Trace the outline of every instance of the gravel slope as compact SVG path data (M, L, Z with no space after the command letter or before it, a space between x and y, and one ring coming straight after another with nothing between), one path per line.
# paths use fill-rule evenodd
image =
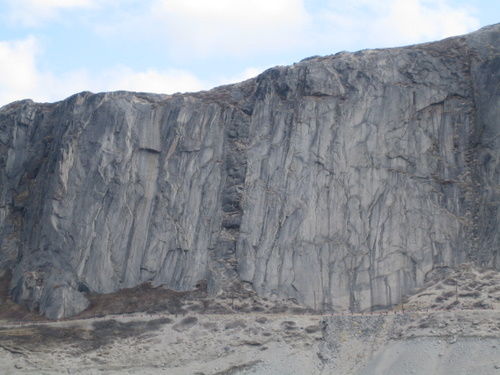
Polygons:
M498 374L500 363L500 312L491 310L476 311L421 312L362 315L350 315L236 314L197 314L183 315L158 314L154 315L138 314L25 325L6 324L0 327L0 374L124 374L167 374L171 375L198 374L212 375L245 374L273 375L312 374L399 374Z

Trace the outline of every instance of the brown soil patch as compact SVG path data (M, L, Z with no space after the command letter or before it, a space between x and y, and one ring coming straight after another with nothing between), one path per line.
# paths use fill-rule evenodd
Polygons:
M171 314L181 314L186 312L183 308L184 300L188 297L201 292L178 292L161 287L153 288L150 284L146 283L136 287L124 289L113 293L105 294L88 294L87 297L90 301L90 305L87 309L71 319L78 319L96 317L100 317L112 314L123 314L141 312L153 313L160 312L167 312Z
M151 320L127 322L119 322L115 320L106 320L93 322L92 329L86 329L77 326L63 327L54 327L47 325L33 325L16 328L0 329L0 347L7 348L17 348L21 353L25 351L37 351L50 350L55 347L59 348L64 347L74 355L78 355L85 352L91 351L111 343L118 339L133 337L140 339L149 333L156 331L164 325L172 323L171 319L165 318Z

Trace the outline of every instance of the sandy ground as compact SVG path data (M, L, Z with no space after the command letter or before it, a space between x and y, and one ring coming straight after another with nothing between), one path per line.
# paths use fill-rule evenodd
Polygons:
M356 313L316 314L290 306L273 304L250 297L207 302L203 300L189 299L175 302L170 311L148 313L138 312L93 317L88 314L76 319L54 322L39 320L21 323L10 319L0 320L0 374L80 374L257 375L295 375L358 374L362 375L451 374L500 375L500 319L499 292L500 278L497 272L478 270L465 266L456 271L444 270L429 281L428 285L392 311L372 313ZM117 308L145 291L113 297Z
M469 353L456 362L456 373L486 375L500 373L500 312L490 310L425 313L419 312L401 314L345 315L235 314L193 314L184 316L138 314L92 319L23 325L8 324L0 328L0 374L189 374L208 375L239 374L282 375L305 374L445 374L450 362L462 353Z
M445 339L433 337L422 337L414 339L394 342L390 344L372 358L358 374L363 375L426 375L430 374L437 375L446 375L450 374L457 375L479 375L500 374L500 340L495 338L460 337L452 343Z
M43 324L43 328L49 328L58 332L36 331L40 326L31 326L0 328L0 374L26 373L47 374L65 373L86 374L102 373L111 374L133 373L150 374L208 374L241 373L257 365L272 364L273 373L294 374L318 373L314 368L319 361L315 353L322 336L319 316L296 316L290 321L281 316L249 314L241 316L223 315L164 316L162 322L151 330L145 325L137 332L129 336L130 325L139 322L156 322L159 318L137 314L131 317L118 317L114 320L103 319ZM102 345L88 345L88 340L93 344L97 341L93 331L103 328L107 324L113 326L110 332L102 332L107 336ZM38 342L29 338L38 336ZM27 336L25 341L19 339Z

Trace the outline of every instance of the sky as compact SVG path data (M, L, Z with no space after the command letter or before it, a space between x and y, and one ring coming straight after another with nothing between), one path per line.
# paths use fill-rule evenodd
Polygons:
M250 78L273 66L291 64L309 56L332 54L341 51L355 51L367 48L392 47L436 40L469 32L500 21L500 6L497 0L220 0L0 0L0 106L16 100L30 98L36 101L56 101L81 91L95 92L121 90L167 93L197 91Z

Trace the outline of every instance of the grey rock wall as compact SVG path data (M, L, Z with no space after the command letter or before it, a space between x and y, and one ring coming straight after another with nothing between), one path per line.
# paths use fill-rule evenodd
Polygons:
M291 66L271 68L252 80L203 92L171 96L123 92L93 94L84 92L54 104L38 104L26 99L0 108L0 270L12 269L11 293L15 300L52 318L74 315L88 306L84 292L106 293L148 282L179 290L192 290L200 280L207 280L211 293L221 293L242 284L267 297L290 298L316 309L364 309L392 305L425 282L426 274L437 267L452 266L468 260L500 269L500 138L499 51L500 25L495 25L468 35L404 48L362 51L308 59Z

